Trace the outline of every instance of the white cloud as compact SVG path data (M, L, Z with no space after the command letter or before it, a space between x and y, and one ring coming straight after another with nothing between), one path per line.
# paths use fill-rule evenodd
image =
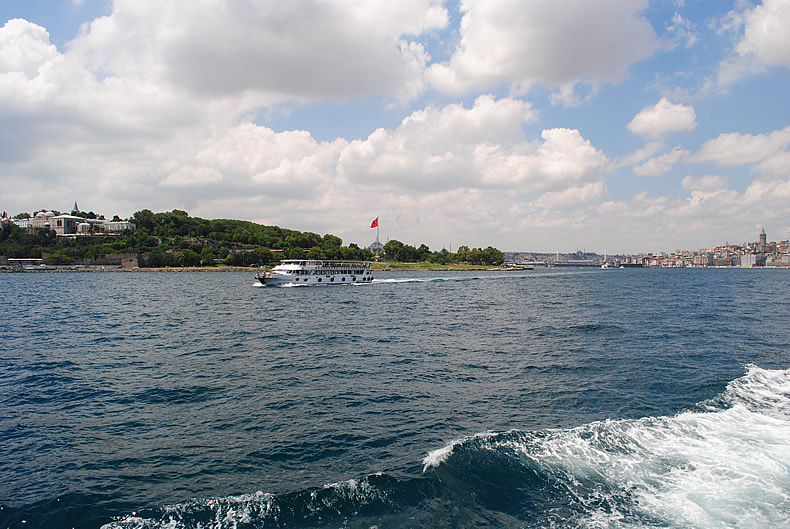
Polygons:
M764 0L763 4L756 6L745 15L745 25L743 38L738 44L736 49L739 55L754 55L759 58L762 63L770 66L779 64L790 68L790 4L785 0Z
M727 178L719 175L706 175L699 177L688 175L682 180L681 184L684 190L710 192L719 191L727 187Z
M599 84L595 82L580 83L572 82L563 85L559 87L559 91L553 92L550 96L550 101L552 105L561 105L567 108L576 107L588 102L598 93ZM587 85L589 92L585 95L580 94L578 89L581 83Z
M665 148L664 142L659 141L652 141L633 152L615 159L612 163L612 169L617 169L639 163L653 156Z
M566 189L562 191L544 193L537 199L530 204L538 208L564 208L594 201L599 201L605 197L607 190L605 183L601 181L589 182L579 186Z
M42 27L19 18L8 20L0 30L0 76L15 75L21 75L28 79L32 79L38 75L41 68L59 55L55 46L49 42L49 33Z
M760 74L769 67L776 66L790 67L790 4L784 0L764 0L762 4L749 9L731 11L720 24L721 31L743 31L734 49L734 55L726 58L719 65L717 78L720 84L725 86L748 76Z
M639 165L633 168L633 172L638 175L645 176L660 176L665 174L671 170L674 165L687 158L686 152L680 147L675 147L672 151L650 159Z
M765 134L754 135L735 133L723 133L716 138L705 142L698 153L692 157L692 161L713 161L723 166L735 166L753 164L767 160L785 150L790 144L790 126Z
M470 110L455 104L439 109L427 109L413 113L395 130L377 130L365 140L351 142L339 157L338 176L358 186L408 194L431 193L464 188L497 189L533 194L570 192L554 198L565 202L590 200L593 190L597 193L606 188L600 185L608 162L605 155L580 135L579 130L555 129L542 131L542 142L525 140L521 125L535 117L530 104L508 98L496 100L489 96L480 96Z
M447 23L447 12L438 0L412 0L396 3L380 0L347 3L310 0L264 3L247 0L220 2L209 0L174 0L164 4L157 0L115 0L112 15L95 19L80 36L71 43L70 52L81 55L90 69L110 76L144 79L149 83L169 85L203 97L237 96L246 92L262 94L270 98L292 98L308 100L341 99L383 94L402 99L414 97L421 89L421 75L428 57L421 45L403 38L444 27Z
M491 88L502 83L511 83L527 86L535 82L553 85L563 85L587 78L596 78L610 82L620 81L629 66L651 55L657 48L657 38L649 22L640 14L647 6L647 0L602 0L594 2L583 0L568 0L560 8L554 0L533 0L527 3L516 0L467 0L461 3L462 16L460 41L450 61L431 65L426 74L429 81L438 90L448 93L460 93Z
M531 148L524 139L523 124L536 119L536 114L529 103L509 98L497 100L490 96L479 96L470 110L454 103L439 109L429 108L415 112L405 118L397 129L391 131L379 129L366 139L352 142L340 155L338 172L344 178L363 186L377 186L385 188L428 189L451 188L478 185L481 178L480 153L492 151L510 153Z
M768 157L757 165L757 172L764 178L787 178L790 173L790 152L785 151Z
M654 139L662 137L671 132L693 130L696 126L696 114L693 107L680 104L670 103L666 98L662 98L656 105L644 107L632 120L627 126L628 130L641 136Z
M744 194L745 201L751 206L767 209L768 214L772 217L782 216L786 216L788 200L790 200L790 180L775 180L771 181L761 180L754 180L747 189ZM772 215L771 211L777 212Z
M605 154L597 149L576 130L558 129L543 130L541 136L544 141L534 152L503 152L499 149L480 149L476 156L476 165L481 168L484 183L491 185L508 185L529 193L557 192L591 183L601 182L608 163Z
M666 46L671 49L679 46L683 46L688 48L693 46L698 42L698 37L695 31L696 27L690 20L686 19L676 12L673 16L671 22L667 27Z
M559 233L566 231L573 225L582 225L587 236L584 243L600 248L607 240L598 234L611 231L613 226L618 226L618 236L626 245L635 247L640 251L665 251L677 248L691 249L722 244L726 241L737 242L756 239L758 230L751 231L756 219L767 225L786 226L786 205L790 195L790 180L767 182L756 180L743 194L727 188L725 176L705 176L700 178L686 177L683 187L689 192L686 197L672 199L666 196L641 192L625 200L592 203L572 212L573 219L562 220L562 225L557 227ZM608 249L612 252L622 250L613 246L610 239Z
M223 178L222 173L212 168L204 167L182 166L175 171L171 172L159 185L171 187L182 187L199 186L221 182Z

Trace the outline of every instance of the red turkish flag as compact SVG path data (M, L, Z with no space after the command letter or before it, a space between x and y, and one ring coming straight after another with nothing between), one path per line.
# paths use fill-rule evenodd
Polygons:
M372 221L370 228L374 228L378 227L378 216L376 219Z

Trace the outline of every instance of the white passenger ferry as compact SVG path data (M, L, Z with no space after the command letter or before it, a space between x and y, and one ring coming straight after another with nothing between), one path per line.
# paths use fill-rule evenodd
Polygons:
M263 269L256 274L256 278L263 284L267 286L321 286L340 285L372 282L373 278L370 262L314 260L296 260L284 260L278 265L269 270Z

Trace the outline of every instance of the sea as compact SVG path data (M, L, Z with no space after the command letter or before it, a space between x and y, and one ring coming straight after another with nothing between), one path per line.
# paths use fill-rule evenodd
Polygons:
M314 528L790 528L790 269L607 269L558 268L523 271L378 272L370 285L276 288L257 285L253 272L3 273L0 280L0 528L181 529Z

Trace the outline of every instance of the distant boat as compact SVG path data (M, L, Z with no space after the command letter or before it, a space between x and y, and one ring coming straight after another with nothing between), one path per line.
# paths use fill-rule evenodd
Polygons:
M374 280L369 262L351 261L303 260L284 260L270 270L264 269L257 272L256 277L261 284L268 286L330 286L370 282Z

